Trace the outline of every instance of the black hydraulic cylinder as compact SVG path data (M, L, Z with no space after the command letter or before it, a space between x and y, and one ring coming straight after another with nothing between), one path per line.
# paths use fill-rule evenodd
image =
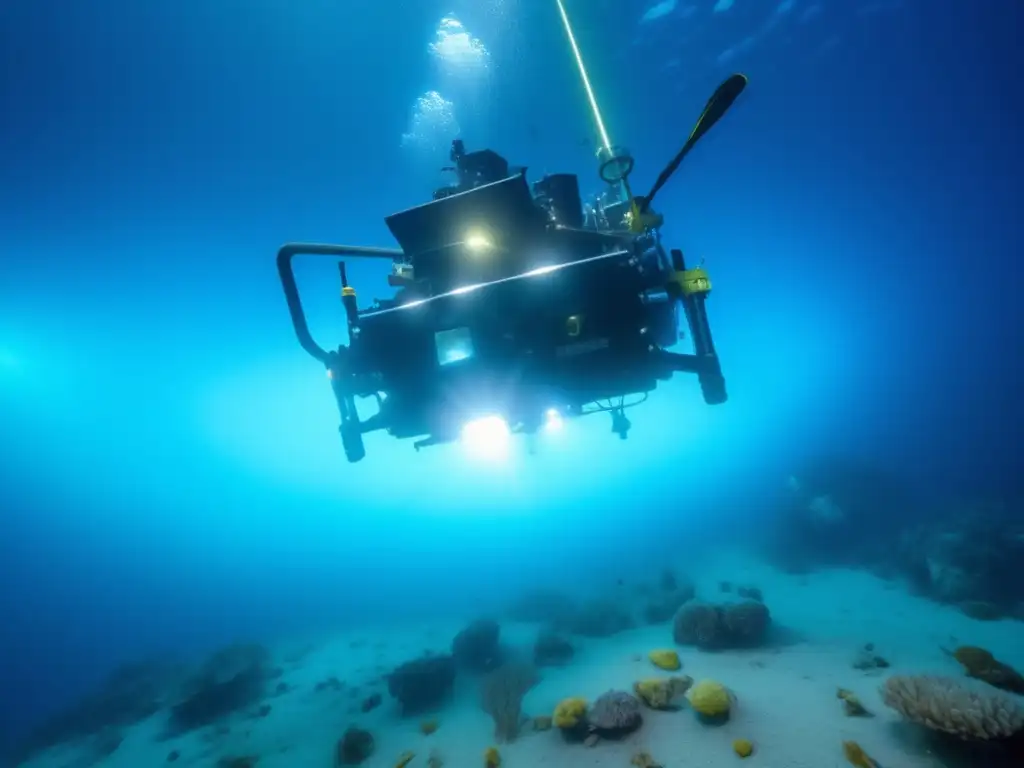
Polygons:
M710 405L725 403L728 397L719 359L715 350L706 308L706 294L696 293L688 295L684 294L680 296L687 322L694 345L694 352L700 363L697 371L704 401ZM673 269L679 272L685 271L686 267L682 251L678 249L672 249L671 254Z

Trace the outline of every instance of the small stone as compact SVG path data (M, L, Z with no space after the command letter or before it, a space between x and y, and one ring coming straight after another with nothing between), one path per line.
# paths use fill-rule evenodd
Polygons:
M839 687L837 690L837 698L843 701L844 706L844 710L847 716L862 717L872 717L871 713L865 708L857 696L850 691Z
M862 671L868 671L887 668L890 666L889 662L884 658L874 652L874 645L869 643L857 652L852 663L852 668Z

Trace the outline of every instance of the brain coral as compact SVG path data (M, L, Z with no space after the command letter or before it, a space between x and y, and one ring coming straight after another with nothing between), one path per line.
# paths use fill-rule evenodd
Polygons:
M1007 696L966 685L950 678L930 676L893 676L886 681L881 689L883 701L906 718L933 730L949 733L966 740L984 740L1005 738L1021 731L1024 726L1024 709Z

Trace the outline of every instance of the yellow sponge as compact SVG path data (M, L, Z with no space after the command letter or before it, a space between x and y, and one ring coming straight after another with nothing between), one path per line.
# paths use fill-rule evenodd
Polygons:
M673 676L667 679L651 679L641 680L634 683L633 689L638 698L647 706L653 709L673 709L673 699L685 693L694 682L689 676Z
M728 715L730 710L731 703L728 691L721 683L711 680L705 680L697 683L690 689L688 697L691 705L696 712L706 717L716 718Z
M739 757L744 758L749 757L753 752L753 743L746 739L736 739L733 743L733 748L735 752Z
M587 707L587 703L585 699L579 697L565 698L556 706L553 716L553 723L557 728L564 729L571 729L577 727L586 715Z
M664 670L671 671L679 670L682 666L677 652L670 649L653 650L649 654L649 658L654 665Z
M843 747L844 755L849 763L858 768L878 768L878 764L872 759L867 754L856 741L843 741Z

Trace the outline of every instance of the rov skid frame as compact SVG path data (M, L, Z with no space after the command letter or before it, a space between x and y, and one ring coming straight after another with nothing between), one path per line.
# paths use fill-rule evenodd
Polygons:
M365 375L373 372L353 370L350 347L342 344L332 349L325 348L313 338L302 304L293 268L293 260L299 256L313 256L333 259L352 258L384 260L394 263L404 263L407 255L400 249L297 242L284 244L278 251L276 263L292 324L300 345L312 357L324 365L340 415L339 431L347 459L355 463L365 457L364 434L389 427L382 410L363 421L357 413L356 397L377 397L379 403L383 390L367 390ZM703 267L688 269L681 250L674 249L669 252L672 270L665 287L670 300L682 305L694 352L684 353L652 347L649 353L653 367L665 372L668 379L674 371L697 375L705 404L714 405L724 403L727 398L725 383L707 316L706 299L711 289L711 282ZM348 321L350 340L358 333L359 319L355 292L348 284L344 262L339 260L342 300ZM613 430L625 439L629 424L621 407L612 409ZM432 437L416 443L415 447L440 442Z

